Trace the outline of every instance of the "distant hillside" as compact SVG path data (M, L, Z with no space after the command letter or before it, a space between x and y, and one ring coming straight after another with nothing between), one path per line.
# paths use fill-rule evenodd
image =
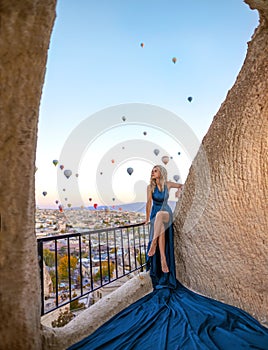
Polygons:
M146 202L134 202L136 203L131 203L119 205L109 206L98 206L97 209L94 209L94 207L88 207L89 210L103 210L107 209L114 210L119 210L120 207L122 211L135 212L145 213L146 211ZM169 201L168 203L173 211L174 211L177 201Z
M137 202L133 203L129 203L120 205L102 206L101 205L97 207L97 209L96 210L93 206L85 207L84 209L96 211L97 210L103 210L107 209L112 210L120 210L130 212L134 212L145 213L146 211L146 202ZM177 202L175 201L169 201L168 203L173 211L174 211ZM69 208L64 208L65 211L72 210L81 210L81 207L73 207ZM38 206L39 209L47 209L56 210L55 207L48 207Z

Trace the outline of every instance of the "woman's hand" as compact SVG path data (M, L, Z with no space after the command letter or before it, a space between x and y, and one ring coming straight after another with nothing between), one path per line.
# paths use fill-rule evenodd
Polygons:
M178 198L182 195L183 189L183 184L175 193L175 197Z

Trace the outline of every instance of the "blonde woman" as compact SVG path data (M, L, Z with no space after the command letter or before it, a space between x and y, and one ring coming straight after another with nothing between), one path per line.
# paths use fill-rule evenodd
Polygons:
M167 276L162 274L171 274L169 282L176 284L175 273L174 251L173 238L173 228L172 224L173 218L172 211L168 203L169 191L172 187L181 190L183 185L173 182L167 180L167 172L165 168L159 164L153 167L151 174L150 183L147 188L146 220L147 223L151 222L150 231L150 236L148 250L147 254L149 258L148 261L148 266L154 285L156 285L167 282Z

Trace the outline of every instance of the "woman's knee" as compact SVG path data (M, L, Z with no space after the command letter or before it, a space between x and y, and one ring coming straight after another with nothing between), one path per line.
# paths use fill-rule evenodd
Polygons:
M164 222L164 223L168 222L169 218L169 213L165 211L159 211L156 215L156 221L159 222Z

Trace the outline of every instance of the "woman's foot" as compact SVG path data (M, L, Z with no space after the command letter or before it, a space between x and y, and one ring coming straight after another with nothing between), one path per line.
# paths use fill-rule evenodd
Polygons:
M148 252L148 256L150 256L150 257L154 255L156 251L157 244L157 240L155 239L153 240L152 240L150 248Z
M167 273L169 272L169 270L166 260L166 258L161 258L161 264L162 272Z

